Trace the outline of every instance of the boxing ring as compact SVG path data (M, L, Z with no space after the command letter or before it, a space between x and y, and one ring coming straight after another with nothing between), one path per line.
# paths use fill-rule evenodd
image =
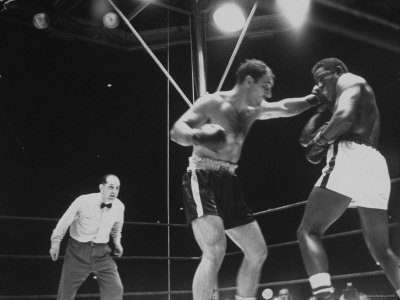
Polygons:
M170 256L134 256L126 255L119 258L115 258L116 262L139 260L166 261L200 261L201 257L195 256L178 257ZM174 300L175 296L191 294L191 290L173 290L169 289L161 291L124 292L124 297L139 297L164 296ZM381 269L364 272L332 275L332 280L351 279L385 275ZM0 260L40 260L50 264L53 263L48 255L14 255L0 254ZM308 278L303 278L299 279L291 279L283 281L277 281L265 283L260 283L258 286L259 290L263 288L269 288L281 286L289 286L308 283ZM269 209L263 211L255 212L254 216L258 219L267 215L295 208L304 206L307 201L299 202ZM59 220L55 218L22 217L16 216L8 216L0 215L0 221L21 221L38 222L54 223ZM188 226L185 224L177 224L142 222L127 221L123 224L127 226L148 226L173 228L179 230ZM47 295L0 295L0 299L56 299L57 294L49 294ZM322 240L336 239L348 236L357 235L361 233L361 229L357 229L333 234L325 235ZM268 245L269 250L298 245L298 241L294 240L275 244ZM228 286L226 287L218 287L215 291L219 293L231 292L235 291L236 286ZM100 297L97 292L92 294L77 294L76 298L82 299L87 298ZM226 253L226 257L234 257L240 255L242 251L235 251ZM400 183L400 178L396 178L391 180L392 185ZM396 223L392 223L388 226L392 228L400 225ZM168 263L168 278L170 278L171 267ZM62 254L59 259L63 259ZM191 280L190 276L187 280Z
M167 223L160 223L125 221L124 226L146 226L166 228L167 234L168 256L135 256L125 255L119 258L114 258L118 263L124 261L163 261L167 262L167 272L168 276L167 281L167 290L156 291L124 292L124 297L142 297L161 296L170 299L178 299L180 295L189 295L193 292L190 290L171 290L171 261L189 261L196 262L200 261L201 257L195 256L171 256L171 239L170 241L171 230L180 230L183 228L187 228L187 224L176 224L170 223L169 208L169 196L167 210L168 210ZM107 0L136 37L158 66L178 92L190 107L193 103L188 99L171 76L168 71L161 63L146 44L129 21L113 2L112 0ZM200 95L205 93L206 89L204 82L204 73L200 70L204 69L204 58L199 54L202 52L201 45L205 40L198 34L193 42L196 46L198 57L193 59L197 62L197 69L199 69L196 80L200 91ZM218 91L220 90L246 33L246 31L253 17L259 1L255 1L254 5L246 21L245 26L240 35L237 43L226 69L218 86ZM0 254L0 260L15 261L23 261L27 260L42 261L42 264L52 264L49 254L43 255ZM0 222L14 221L41 222L50 223L52 229L59 219L53 218L10 216L0 215ZM297 203L276 207L254 213L254 216L258 219L270 214L304 206L307 201L302 201ZM281 286L288 286L308 283L308 278L301 278L299 279L291 279L284 281L276 281L258 284L259 289ZM349 279L384 275L383 271L378 270L364 272L332 275L332 280ZM44 295L0 295L0 299L54 299L58 296L54 294L48 294ZM335 239L360 234L362 230L358 229L323 236L323 240ZM298 245L298 241L294 240L268 245L269 250ZM219 287L214 290L220 294L235 291L236 287L232 286L225 286ZM101 294L80 293L75 298L88 298L99 297ZM241 254L241 251L235 251L226 253L226 257L235 257ZM400 178L395 178L391 180L392 185L400 183ZM193 26L203 26L199 20L193 20ZM399 225L396 223L390 223L390 229ZM192 273L186 280L192 281ZM59 259L64 259L61 254ZM121 275L123 283L125 279Z

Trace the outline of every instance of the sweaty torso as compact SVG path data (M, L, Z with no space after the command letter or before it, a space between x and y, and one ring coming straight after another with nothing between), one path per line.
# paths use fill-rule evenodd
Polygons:
M365 81L364 83L360 84L360 89L361 87L359 102L357 107L355 116L355 120L353 124L348 133L353 134L359 135L366 138L374 144L378 145L380 126L380 118L379 111L377 107L375 96L371 88Z
M219 102L218 109L213 109L211 112L207 113L208 121L207 123L218 124L225 129L226 137L226 141L217 151L213 151L201 145L195 145L193 149L193 154L200 157L205 157L218 160L226 161L232 163L237 163L240 157L243 144L251 126L257 118L258 110L256 108L249 106L244 107L239 110L231 101L230 96L222 93L218 97Z

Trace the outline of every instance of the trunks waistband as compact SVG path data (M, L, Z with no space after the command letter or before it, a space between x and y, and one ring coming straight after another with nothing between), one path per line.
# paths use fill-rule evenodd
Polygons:
M369 139L363 136L353 133L350 134L346 134L339 138L338 141L338 142L343 141L349 141L354 142L358 144L369 146L376 149L377 147L378 146Z
M209 170L221 172L226 173L235 174L235 171L238 166L237 164L234 164L224 161L207 158L192 156L193 157L189 157L189 165L187 169L189 171L198 169L205 170Z

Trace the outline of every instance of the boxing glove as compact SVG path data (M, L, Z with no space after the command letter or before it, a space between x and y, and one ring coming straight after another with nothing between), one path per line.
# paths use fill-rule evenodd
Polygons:
M321 133L323 129L321 129L314 137L311 141L311 142L306 148L306 158L309 162L313 164L317 164L321 162L326 156L327 150L328 149L330 144L321 135ZM326 127L326 124L321 127Z
M306 100L312 105L318 106L319 105L325 104L327 103L327 99L326 98L322 93L320 89L319 89L317 85L315 85L312 90L311 93L314 97L310 97L310 98Z
M225 143L226 139L225 129L217 124L206 124L195 132L193 136L193 145L200 145L208 148L211 150L216 151L222 147Z
M306 153L306 157L307 161L313 164L319 164L326 156L328 146L321 146L311 143L313 144L311 144L307 146L305 151Z
M326 126L331 117L331 113L327 107L323 105L322 105L320 106L319 106L316 112L309 120L304 127L299 138L299 142L303 147L307 147L315 136L317 132L322 131Z

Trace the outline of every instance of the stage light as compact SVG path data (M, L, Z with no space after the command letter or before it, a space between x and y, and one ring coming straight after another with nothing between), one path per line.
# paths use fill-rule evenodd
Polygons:
M45 29L49 26L50 22L50 20L49 16L45 13L38 13L34 15L32 21L33 25L38 29Z
M307 17L311 0L277 0L277 3L284 16L285 16L289 23L294 27L299 27L303 24Z
M119 22L119 17L113 12L107 12L103 17L103 22L104 26L110 29L114 29L117 27L118 27L120 20Z
M215 11L213 15L214 21L220 29L226 32L235 32L242 29L245 23L245 19L244 14L241 8L235 4L231 2L227 2L220 5Z
M264 289L262 293L262 295L263 299L269 300L267 299L272 299L273 295L273 291L269 288L265 289Z

